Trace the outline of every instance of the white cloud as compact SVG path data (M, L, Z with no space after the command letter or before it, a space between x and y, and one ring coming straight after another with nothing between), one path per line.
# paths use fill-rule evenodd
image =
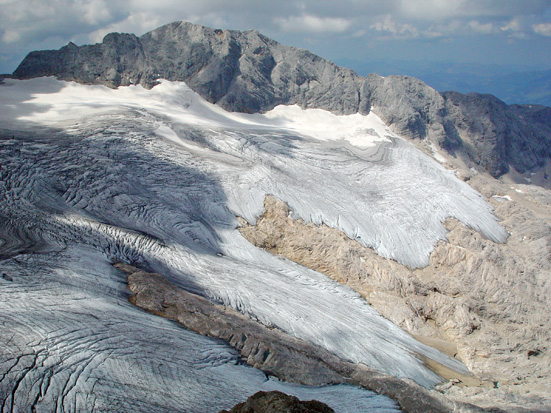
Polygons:
M526 16L519 16L508 21L500 28L503 33L507 35L510 44L514 43L515 40L529 39L531 36L533 39L533 33L530 28L535 25L531 23L534 21L534 18L530 18Z
M253 0L233 0L229 2L213 0L92 0L1 0L2 10L0 17L0 41L6 44L40 43L48 37L62 38L68 41L76 38L97 40L110 31L134 32L139 35L160 25L177 20L186 20L215 27L241 29L253 28L268 34L308 33L312 34L335 33L356 33L369 32L369 28L390 38L405 40L418 37L432 38L469 33L452 26L451 22L461 21L461 26L479 34L502 31L509 36L510 32L545 33L544 11L551 11L551 5L549 0L394 0L343 0L339 2L331 2L315 0L281 0L277 2L260 2ZM523 15L526 21L521 30L515 29L515 24Z
M547 37L551 37L551 23L539 23L541 24L536 24L532 26L533 31L537 34Z
M444 33L438 31L430 30L426 30L421 32L422 36L428 39L434 39L439 38L444 36Z
M521 26L520 21L518 18L514 18L509 21L503 26L501 28L502 31L508 31L517 32L521 30Z
M2 35L2 42L7 43L7 44L14 43L20 40L21 37L20 32L15 31L11 30L6 30Z
M105 1L106 0L100 0L98 1L91 1L83 3L82 7L83 9L83 20L87 23L91 25L95 25L105 23L112 21L113 17L111 11Z
M91 42L101 42L105 35L112 32L135 33L141 34L157 27L161 24L158 18L150 15L149 13L141 12L135 13L131 12L129 16L122 20L101 28L90 33L88 36Z
M468 26L474 31L481 34L490 34L495 32L495 28L493 23L490 22L486 23L481 23L475 20L468 22Z
M283 31L294 33L342 33L347 31L351 26L352 22L349 20L344 18L328 17L320 17L312 15L300 15L302 16L278 17L273 20Z
M463 0L401 0L396 11L403 17L407 19L422 20L434 20L445 19L459 14L459 11L465 1Z
M399 14L403 19L426 20L432 21L453 18L464 18L469 20L485 18L505 18L515 16L540 14L549 9L550 5L548 0L436 0L401 0L397 1L388 1L389 7L394 14Z
M409 24L401 24L396 22L390 15L386 15L382 20L378 21L369 27L379 32L385 32L389 34L395 38L400 38L404 39L409 38L414 38L419 36L419 31L413 26Z

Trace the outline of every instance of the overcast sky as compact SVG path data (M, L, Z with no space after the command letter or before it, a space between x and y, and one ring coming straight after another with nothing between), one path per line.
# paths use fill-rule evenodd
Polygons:
M71 41L79 45L100 42L105 34L114 31L141 34L172 21L183 20L215 28L254 29L285 44L306 48L328 59L335 60L346 58L360 60L380 59L425 60L495 64L523 64L536 68L551 68L551 0L305 0L301 1L289 0L270 1L252 0L0 0L0 73L11 73L29 51L40 49L57 49Z

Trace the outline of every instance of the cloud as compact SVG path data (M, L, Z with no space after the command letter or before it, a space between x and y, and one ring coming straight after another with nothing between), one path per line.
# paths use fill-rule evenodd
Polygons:
M508 31L517 32L521 30L521 26L519 18L515 18L509 21L503 26L501 28L502 31Z
M428 39L436 39L444 36L444 33L438 31L430 30L426 30L421 32L422 36Z
M532 28L535 33L545 37L551 37L551 23L539 23L541 24L536 24L532 26Z
M468 26L474 31L481 34L491 34L495 32L495 28L493 23L491 22L485 23L481 23L475 20L468 22Z
M276 17L273 21L284 31L294 33L344 33L351 27L352 23L350 20L344 18L326 17L320 17L312 15L300 15L302 16Z
M139 35L157 26L177 20L186 20L201 24L238 29L252 28L272 34L283 33L308 34L341 33L364 33L369 37L369 29L390 38L405 40L418 37L442 37L459 32L448 24L458 20L472 32L480 33L495 32L520 18L533 19L523 28L530 33L545 34L545 13L551 13L551 2L547 0L412 0L343 0L339 2L321 2L317 0L281 0L277 2L261 2L250 0L233 0L227 3L216 0L114 0L0 0L3 9L0 15L0 41L6 44L42 42L49 38L63 38L67 41L87 38L96 40L109 31L130 31ZM508 29L503 29L505 36Z
M104 0L99 0L95 1L91 1L83 4L82 11L83 11L82 20L91 25L96 25L103 24L109 22L113 20L113 15L107 4Z
M52 0L47 2L36 0L22 0L17 2L8 2L3 5L0 17L0 25L3 29L2 40L8 44L15 41L26 42L40 42L47 38L54 37L70 37L80 32L86 32L99 26L107 24L118 17L117 9L114 5L101 0L76 1L64 0ZM111 3L118 3L115 0Z
M462 0L449 1L443 0L412 0L408 1L400 1L398 7L393 11L405 19L422 20L439 20L458 15L461 5L465 2Z
M105 27L96 30L88 34L88 37L91 42L101 42L104 36L109 33L113 32L136 33L143 33L151 30L161 25L159 18L155 16L152 17L149 13L143 12L139 12L137 13L131 12L125 19L112 23Z
M413 26L409 24L401 24L396 22L390 15L386 15L383 19L370 26L370 28L375 30L379 32L383 32L388 34L395 38L405 39L410 38L415 38L419 36L419 31Z
M21 36L20 32L12 30L5 30L2 35L2 42L7 43L7 44L14 43L20 40Z

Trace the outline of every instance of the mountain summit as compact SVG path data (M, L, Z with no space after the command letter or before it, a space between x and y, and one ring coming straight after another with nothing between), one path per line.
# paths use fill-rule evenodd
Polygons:
M78 47L73 42L58 50L31 52L14 72L14 78L23 79L46 76L88 84L103 84L112 87L140 84L147 88L155 87L159 79L182 81L207 100L231 111L251 113L268 111L278 105L298 105L303 108L321 108L337 114L368 113L373 109L396 133L413 138L426 139L475 165L480 165L496 178L513 170L522 174L543 168L551 155L551 108L537 105L507 105L491 95L463 94L452 92L439 93L418 79L406 76L389 76L384 78L375 74L361 77L351 70L336 65L305 50L282 45L253 30L241 31L213 29L184 22L173 22L138 37L132 34L111 33L105 36L102 43ZM550 184L546 175L543 185Z

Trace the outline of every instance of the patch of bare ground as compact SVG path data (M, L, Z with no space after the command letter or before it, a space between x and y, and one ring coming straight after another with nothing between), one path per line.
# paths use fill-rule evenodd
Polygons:
M259 392L251 396L244 402L238 404L229 410L224 410L219 413L275 413L284 412L291 413L334 413L334 410L325 404L315 400L307 401L301 401L296 397L287 395L278 391L273 391L269 392Z

